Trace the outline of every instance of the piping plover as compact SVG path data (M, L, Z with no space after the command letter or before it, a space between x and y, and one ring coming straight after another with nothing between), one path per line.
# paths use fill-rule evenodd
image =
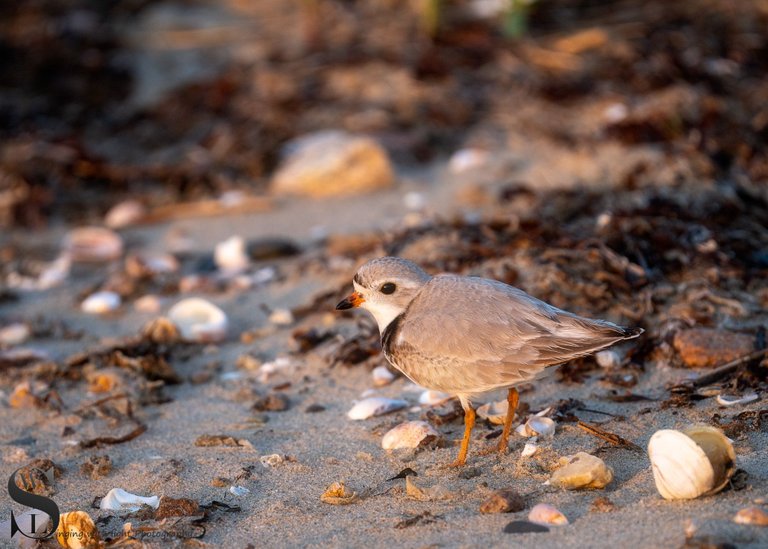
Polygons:
M362 307L373 315L379 327L383 352L390 363L418 385L458 396L465 413L465 432L455 466L465 463L475 416L471 400L479 394L499 389L508 389L508 409L499 446L500 453L506 451L512 422L518 402L517 385L543 377L559 365L572 359L590 354L620 341L636 337L644 331L640 328L625 328L607 321L587 319L557 308L533 297L519 289L495 280L446 274L430 276L413 262L395 256L371 260L359 268L353 279L354 292L335 307L340 310Z

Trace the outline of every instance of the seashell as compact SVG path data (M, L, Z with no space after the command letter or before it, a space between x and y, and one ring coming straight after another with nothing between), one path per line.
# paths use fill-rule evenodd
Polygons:
M135 300L133 305L135 310L144 313L159 313L162 307L162 299L158 296L153 294L149 294L140 297Z
M69 549L85 549L100 546L100 538L99 533L93 521L87 512L79 511L74 511L61 514L58 526L55 535L58 542L62 547Z
M736 514L733 519L734 522L740 524L762 526L768 526L768 513L761 508L753 506L739 510Z
M379 387L387 385L391 383L395 379L395 375L385 366L379 366L373 369L372 374L373 382L374 386Z
M430 424L424 421L406 421L389 430L384 436L381 443L383 449L388 450L407 448L415 448L429 444L439 439L440 435Z
M143 505L147 505L155 509L159 506L159 496L144 497L132 494L120 488L112 488L101 501L100 505L100 509L105 510L131 512L139 510Z
M704 495L716 494L725 487L735 471L735 452L729 439L718 429L705 425L695 425L683 431L669 430L658 430L651 438L648 445L648 452L652 466L656 487L664 499L691 499Z
M179 270L179 263L175 256L165 253L137 253L128 255L125 261L125 270L128 275L135 278L144 278L156 275L173 273Z
M419 404L426 406L436 406L441 404L454 397L446 393L431 390L427 390L422 392L419 398Z
M716 400L719 405L727 407L732 406L740 405L752 402L758 399L758 395L754 393L750 393L744 395L740 397L734 397L722 394L718 394Z
M122 301L120 296L117 293L109 291L99 291L87 297L81 304L81 310L86 313L93 314L103 314L117 310L120 306Z
M237 485L234 485L229 488L229 492L238 497L242 497L250 493L249 489L245 487Z
M263 467L267 468L271 467L275 467L283 462L283 458L278 454L272 454L270 455L265 455L260 457L260 462Z
M483 166L488 160L490 156L489 152L485 150L474 148L464 148L453 153L448 162L448 168L452 173L457 174L464 172Z
M357 402L347 413L348 418L354 420L361 420L376 416L382 415L402 409L409 404L403 400L392 399L384 397L370 397Z
M488 403L487 403L477 408L476 413L480 418L485 419L495 424L503 424L505 420L508 409L508 401L506 400Z
M347 489L343 482L335 482L330 485L321 496L320 498L322 502L334 505L347 505L355 502L358 498L356 493Z
M612 350L603 350L595 354L595 359L597 363L601 368L610 369L615 369L621 366L621 358L617 352Z
M31 335L31 330L28 324L22 323L14 323L1 328L0 329L0 345L7 346L13 346L21 344L28 340Z
M538 445L534 442L527 442L524 447L521 453L521 457L526 458L531 457L537 453L538 449Z
M123 242L121 237L109 229L98 227L82 227L71 231L65 236L63 247L73 261L86 262L100 262L109 261L120 257L123 252Z
M269 322L274 325L281 326L288 326L294 323L295 319L292 313L289 309L279 308L272 311L269 316Z
M529 513L528 520L534 523L544 525L565 525L569 524L568 519L558 509L551 505L541 503L533 507Z
M531 416L525 423L518 426L514 431L518 434L525 437L531 437L540 436L546 438L552 437L554 435L556 428L556 423L550 418L537 416Z
M548 482L549 484L571 490L583 488L587 489L604 488L613 480L613 471L599 458L583 452L578 452L577 454L559 459L562 467L556 470Z
M215 342L222 341L226 335L228 324L227 316L223 311L211 303L201 298L186 298L177 303L168 311L168 317L179 329L182 339L195 342Z
M106 213L104 222L107 227L114 229L120 229L136 223L146 215L147 211L145 207L137 200L125 200L115 205Z
M66 280L69 275L71 268L71 258L65 253L50 263L43 269L38 278L35 285L37 290L46 290L57 286Z
M246 244L245 240L239 236L232 236L216 245L214 251L214 261L217 267L223 272L232 274L241 272L247 269L250 263L250 260L247 253Z
M146 338L156 343L174 343L180 339L180 335L178 327L172 321L165 317L158 317L145 325L142 329L142 335Z

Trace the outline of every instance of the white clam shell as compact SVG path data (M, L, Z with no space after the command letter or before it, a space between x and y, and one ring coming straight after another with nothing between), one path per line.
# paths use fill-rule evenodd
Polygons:
M237 273L246 270L250 264L250 260L247 253L246 244L245 240L239 236L232 236L216 245L214 252L214 262L220 270L229 273Z
M351 408L347 414L348 418L354 420L363 420L368 418L385 414L399 410L407 406L407 401L387 398L385 397L370 397L358 402Z
M381 443L382 448L386 450L390 450L406 448L416 448L432 440L436 440L440 435L430 424L424 421L408 421L398 425L387 432L384 436Z
M95 262L108 261L120 257L123 252L123 241L121 237L109 229L98 227L83 227L69 231L64 240L64 247L73 261Z
M549 526L550 525L566 525L569 523L565 515L552 505L541 503L534 506L529 513L528 520L535 523Z
M503 424L505 420L508 409L508 401L506 400L487 403L477 408L476 412L479 417L487 420L495 424Z
M684 432L673 430L662 430L655 432L647 445L657 490L667 500L690 499L718 492L726 485L734 470L735 453L729 440L718 430L712 427L702 425L689 428Z
M157 496L144 497L133 494L119 488L112 488L101 501L100 505L100 509L105 510L131 512L139 510L143 505L147 505L155 509L159 508L159 502L160 498Z
M395 375L385 366L378 366L372 370L373 385L378 387L388 385L395 379Z
M81 311L91 314L103 314L117 310L120 306L122 301L120 296L117 293L109 291L102 291L89 295L81 304Z
M515 430L516 433L525 437L539 437L548 438L554 436L556 429L556 423L550 418L538 416L531 416L525 423L518 426Z
M203 342L218 342L225 338L228 326L228 320L226 314L216 306L202 298L187 298L175 304L168 312L169 319L179 328L182 338L188 341Z

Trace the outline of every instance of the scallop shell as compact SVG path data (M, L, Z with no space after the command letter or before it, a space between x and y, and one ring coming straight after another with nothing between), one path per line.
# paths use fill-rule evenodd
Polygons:
M169 310L168 317L178 328L184 340L199 342L217 342L223 340L226 335L228 324L227 316L223 311L211 303L201 298L189 298L181 300Z
M121 237L111 230L100 227L82 227L69 232L64 240L64 247L73 261L90 262L98 262L109 261L120 257L123 252L123 242Z
M569 524L568 520L565 515L552 505L540 503L533 507L529 513L528 520L535 523L545 525L565 525Z
M487 420L495 424L503 424L505 420L508 409L508 401L506 400L487 403L477 408L476 412L479 417Z
M83 549L100 546L100 537L97 528L88 513L81 511L74 511L61 514L58 526L55 535L58 542L62 547L69 549Z
M696 425L682 432L674 430L660 430L653 434L648 445L648 452L651 462L656 486L661 496L668 500L681 499L691 499L704 495L715 494L725 487L735 471L735 454L731 442L716 428L704 425Z
M438 432L428 423L424 421L408 421L398 425L387 432L382 439L381 445L383 449L388 450L407 448L416 448L428 444L437 440L440 436Z
M535 437L540 436L546 438L552 437L556 430L556 423L550 418L538 416L531 416L525 423L518 426L515 430L516 433L522 436L529 437Z
M140 509L143 505L147 505L155 509L159 507L159 496L144 497L132 494L120 488L112 488L101 501L99 509L106 510L132 512Z
M250 260L247 253L246 244L245 240L239 236L232 236L216 245L214 252L214 262L221 271L228 273L238 273L247 269L250 263Z
M599 458L583 452L578 452L576 455L564 457L560 461L563 466L554 472L548 483L552 485L568 489L583 489L605 488L613 479L613 471Z
M117 310L121 304L121 298L117 293L109 291L99 291L87 297L81 304L81 310L86 313L93 314L103 314Z
M409 404L403 400L392 399L384 397L369 397L358 402L351 408L347 414L350 420L361 420L376 416L382 415L402 409Z

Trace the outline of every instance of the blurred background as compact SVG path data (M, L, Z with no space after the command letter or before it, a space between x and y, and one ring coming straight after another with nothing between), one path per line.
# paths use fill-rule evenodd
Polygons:
M273 194L339 196L394 186L404 192L427 192L443 178L457 183L447 200L471 205L500 198L498 189L612 188L734 181L751 196L766 197L768 118L768 2L712 0L682 2L565 0L124 0L93 2L82 0L29 0L0 6L0 228L44 227L52 222L95 222L122 199L137 198L148 208L214 197ZM322 159L339 155L343 174L356 162L362 177L299 183L287 157L311 143ZM410 194L411 206L425 198Z

